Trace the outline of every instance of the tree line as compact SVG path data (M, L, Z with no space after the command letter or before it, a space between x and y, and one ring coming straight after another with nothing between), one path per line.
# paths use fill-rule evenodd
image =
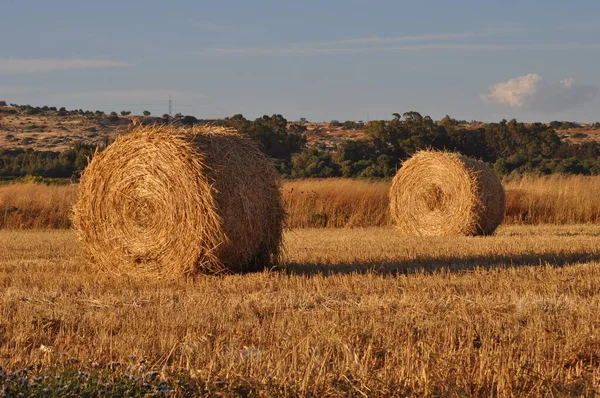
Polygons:
M31 148L26 149L20 148L11 149L7 148L0 149L0 179L7 180L29 176L48 178L78 178L80 172L87 166L88 162L95 152L95 147L78 143L63 151L38 151Z
M403 161L421 149L433 149L455 151L484 161L491 165L498 175L534 173L541 175L554 173L600 175L600 144L595 142L575 143L561 139L556 130L567 122L537 123L522 123L514 120L483 124L475 126L447 116L438 122L417 112L408 112L401 115L395 113L392 120L379 120L367 122L337 123L330 127L349 128L362 128L364 136L358 139L348 139L335 143L307 145L306 133L307 129L306 123L291 123L279 114L262 116L254 120L247 119L240 114L210 123L231 127L253 140L266 155L270 157L280 173L288 178L337 177L366 178L385 178L393 176ZM38 151L31 149L0 149L0 178L7 179L32 175L51 178L69 178L81 171L97 149L87 145L77 144L62 152ZM175 122L186 125L207 123L192 116L178 115Z
M423 116L417 112L407 112L388 121L381 120L368 122L364 127L365 138L342 141L337 147L331 148L325 145L316 145L302 150L292 156L291 161L282 172L291 178L333 177L385 178L393 176L402 162L419 150L428 149L455 151L482 160L491 165L496 173L501 176L513 173L545 175L555 173L593 175L600 175L600 143L588 142L577 144L562 139L551 125L540 123L521 123L514 120L483 124L476 128L448 116L437 122L428 116Z
M522 123L515 120L503 120L497 123L481 123L477 127L447 116L439 121L412 111L403 114L393 113L393 120L377 120L366 123L358 122L332 122L331 127L364 129L364 138L352 140L347 139L333 146L329 144L306 145L306 123L289 123L282 115L263 116L252 121L239 114L225 119L221 123L233 128L253 139L264 152L271 158L281 174L289 178L314 178L339 177L362 178L385 178L393 176L402 162L419 150L430 149L454 151L482 160L491 165L496 173L501 176L513 173L545 175L555 173L571 174L600 175L600 142L587 142L578 144L561 139L556 129L580 127L574 122Z

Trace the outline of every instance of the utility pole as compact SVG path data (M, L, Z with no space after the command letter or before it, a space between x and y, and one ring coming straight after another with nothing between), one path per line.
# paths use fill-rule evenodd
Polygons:
M171 95L169 95L168 110L169 119L173 118L172 117L172 104Z

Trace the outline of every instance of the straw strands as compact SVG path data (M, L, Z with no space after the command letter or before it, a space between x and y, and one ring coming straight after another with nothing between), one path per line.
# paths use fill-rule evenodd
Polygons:
M493 233L504 218L505 196L501 181L484 163L455 153L432 151L420 151L404 163L394 178L390 191L390 210L391 216L398 229L407 235L426 236L474 235L488 235Z
M74 226L90 260L101 268L130 275L173 276L192 275L197 273L240 272L256 270L277 262L282 239L282 225L285 213L280 193L278 176L269 160L248 140L233 132L217 128L182 128L171 126L140 127L131 133L119 138L103 152L96 154L81 178L79 199L74 209Z

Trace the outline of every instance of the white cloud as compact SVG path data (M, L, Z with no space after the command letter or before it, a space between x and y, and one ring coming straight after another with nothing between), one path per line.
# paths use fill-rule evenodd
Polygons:
M537 85L543 78L538 74L533 73L511 79L506 82L498 83L489 87L487 94L481 96L482 100L488 103L495 103L520 108L524 107L525 103L537 93Z
M85 69L99 69L104 68L125 67L129 65L125 62L107 59L86 59L80 58L58 59L47 58L27 59L20 59L12 58L4 59L0 58L0 74L22 74L39 73L66 70Z
M481 99L487 103L504 105L509 107L548 113L554 113L576 108L589 101L593 100L598 94L599 88L595 86L578 84L572 77L554 83L545 81L542 76L536 73L531 73L526 75L518 77L490 86L487 93L481 95Z

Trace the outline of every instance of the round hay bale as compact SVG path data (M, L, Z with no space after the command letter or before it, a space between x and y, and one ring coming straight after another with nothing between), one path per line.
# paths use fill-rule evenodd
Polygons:
M432 151L420 151L405 162L394 178L390 191L390 211L392 219L399 230L405 234L416 236L485 235L492 234L504 218L505 196L501 181L483 162L455 153Z
M88 258L100 267L121 274L157 276L161 277L191 275L198 273L239 272L258 270L277 262L282 240L282 225L285 214L281 195L278 175L271 163L249 140L234 132L216 128L179 128L171 126L139 127L131 133L120 137L104 151L95 155L81 177L79 199L74 209L74 225Z

